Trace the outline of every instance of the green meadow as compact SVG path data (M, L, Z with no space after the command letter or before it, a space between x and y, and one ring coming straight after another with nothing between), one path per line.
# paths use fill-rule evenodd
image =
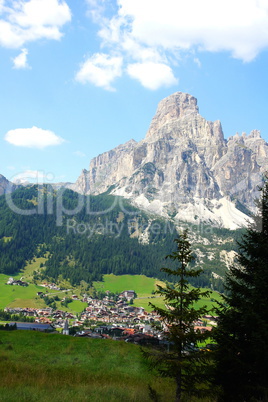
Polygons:
M164 286L164 283L154 278L149 278L143 275L124 275L118 276L111 274L107 275L104 275L104 279L103 282L94 282L94 286L96 290L106 291L108 290L114 293L119 293L125 290L133 290L137 293L137 297L134 301L133 305L139 307L143 307L147 311L151 311L154 309L149 305L149 301L158 307L164 307L165 305L163 298L153 294L153 293L157 288L157 284ZM214 306L216 301L221 301L221 295L217 292L213 291L209 298L201 298L196 305L198 308L205 305L211 310Z
M44 301L37 296L36 293L43 290L45 288L32 284L26 287L5 285L9 277L0 273L0 309L7 307L33 307L40 308L45 306Z
M148 389L149 385L155 390L162 401L169 401L174 399L174 385L172 381L158 377L156 373L148 368L146 363L143 359L140 348L138 346L119 341L77 338L56 334L48 334L32 331L0 331L0 401L13 402L17 400L21 402L42 401L88 401L92 402L109 401L139 401L146 402L151 400Z
M143 275L125 275L117 276L112 274L102 276L104 278L103 282L94 282L93 284L96 290L100 290L104 291L108 290L114 293L119 293L125 290L135 290L137 294L142 295L147 295L152 293L156 289L155 285L157 281L156 279L147 277Z
M60 302L56 302L57 308L63 311L68 311L74 313L80 313L85 310L85 309L88 305L87 303L77 300L73 300L72 302L68 303L68 308L61 305Z
M0 309L7 307L18 307L43 308L47 307L43 299L37 296L37 292L43 292L52 297L57 295L61 299L66 296L70 297L74 294L80 294L82 288L78 287L73 288L68 282L64 281L61 285L70 289L68 292L57 291L39 286L33 283L33 277L35 272L40 272L44 268L40 268L40 264L45 264L47 257L36 257L31 261L29 261L23 270L16 275L11 275L15 279L21 279L30 285L26 287L5 285L9 278L9 276L0 273ZM60 301L56 301L57 308L62 310L71 312L76 314L82 312L87 306L87 304L80 301L73 301L66 307L61 305ZM9 237L4 240L9 242Z
M69 291L58 291L47 289L41 286L31 283L33 272L39 268L41 262L44 262L45 258L37 258L36 260L28 264L24 270L13 278L18 279L22 278L30 284L26 287L5 285L9 277L0 273L0 309L7 307L21 307L42 308L46 306L42 298L37 296L37 292L43 292L51 295L52 297L57 295L60 299L66 296L71 297L72 294L82 295L85 291L82 287L71 287L67 284ZM149 301L159 307L164 307L164 299L153 293L157 288L157 284L164 285L164 283L154 278L150 278L143 275L124 275L118 276L110 274L103 277L103 282L94 282L93 285L97 291L109 291L115 293L119 293L125 290L134 290L138 296L134 301L134 306L141 307L150 312L153 308L149 305ZM75 300L68 304L68 307L63 307L59 301L56 302L57 308L65 311L69 311L75 313L81 313L88 304ZM216 292L212 292L208 299L200 299L196 307L206 305L211 309L215 303L214 300L220 300L221 296Z
M34 258L33 261L29 262L28 263L24 269L15 277L23 277L25 281L32 280L32 277L34 273L34 271L40 271L43 269L39 267L41 263L44 264L47 260L48 259L44 257L40 257L38 258Z

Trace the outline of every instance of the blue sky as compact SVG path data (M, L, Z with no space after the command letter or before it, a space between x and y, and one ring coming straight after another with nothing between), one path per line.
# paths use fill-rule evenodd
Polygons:
M34 179L38 173L39 181L44 175L45 181L75 181L83 168L88 168L90 160L95 156L133 138L138 141L144 137L160 100L177 91L188 92L198 99L200 114L208 120L221 120L225 137L255 129L260 130L263 138L268 142L268 0L188 0L187 2L180 0L0 0L0 126L1 158L0 173L12 180L16 178Z

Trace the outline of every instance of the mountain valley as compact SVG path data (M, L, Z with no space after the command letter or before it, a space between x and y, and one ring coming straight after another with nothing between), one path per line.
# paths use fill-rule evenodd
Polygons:
M236 241L240 237L249 218L250 211L254 211L254 200L258 195L258 186L268 168L268 146L257 131L224 139L220 121L212 122L206 121L199 113L196 99L188 94L177 92L161 101L144 140L137 142L133 140L93 159L88 170L84 170L75 183L40 185L16 185L0 175L0 209L1 213L0 232L0 273L14 275L24 268L30 259L48 256L43 269L36 273L36 278L56 281L60 278L75 286L84 281L90 285L107 274L123 275L130 274L166 279L159 269L166 264L164 257L172 251L174 246L173 240L181 230L187 227L197 263L205 272L192 285L208 287L222 292L225 272L233 262L237 248Z

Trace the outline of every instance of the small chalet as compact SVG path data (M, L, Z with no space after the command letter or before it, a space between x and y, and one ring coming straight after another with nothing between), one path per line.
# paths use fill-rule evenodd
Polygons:
M6 284L9 285L13 285L24 286L24 287L28 286L28 283L21 280L15 280L14 278L10 277Z
M129 301L131 301L129 300L134 299L135 295L135 291L133 290L128 290L124 291L121 293L119 295L120 298L126 298L128 302Z

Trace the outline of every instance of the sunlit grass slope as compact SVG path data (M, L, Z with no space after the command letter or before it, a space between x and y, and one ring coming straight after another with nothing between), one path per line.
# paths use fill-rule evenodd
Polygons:
M114 293L119 293L125 290L135 290L138 295L147 295L152 293L152 291L156 289L155 284L157 279L147 277L143 275L123 275L117 276L112 274L102 276L104 278L103 282L94 282L94 287L98 290L104 291L108 290Z
M118 341L78 338L54 334L45 334L32 331L14 331L10 332L0 331L0 401L68 401L150 401L148 385L154 388L162 397L163 401L173 400L174 394L174 384L168 380L159 378L154 372L150 371L144 361L139 347L137 346Z
M45 307L45 303L36 295L38 291L43 291L42 287L32 284L26 287L19 286L15 286L5 285L9 277L0 273L0 309L7 307L33 307L38 308Z
M154 278L150 278L143 275L124 275L118 276L111 274L103 276L103 282L94 282L94 286L97 290L106 291L108 290L114 293L119 293L125 290L135 290L137 297L134 301L134 306L141 307L145 308L145 310L149 311L153 310L151 306L149 306L149 302L150 302L159 307L164 307L165 304L163 298L153 294L153 293L157 288L157 283L165 287L164 283ZM215 304L215 300L220 300L221 298L220 293L212 291L209 298L204 298L200 299L196 305L198 308L205 305L211 310Z

